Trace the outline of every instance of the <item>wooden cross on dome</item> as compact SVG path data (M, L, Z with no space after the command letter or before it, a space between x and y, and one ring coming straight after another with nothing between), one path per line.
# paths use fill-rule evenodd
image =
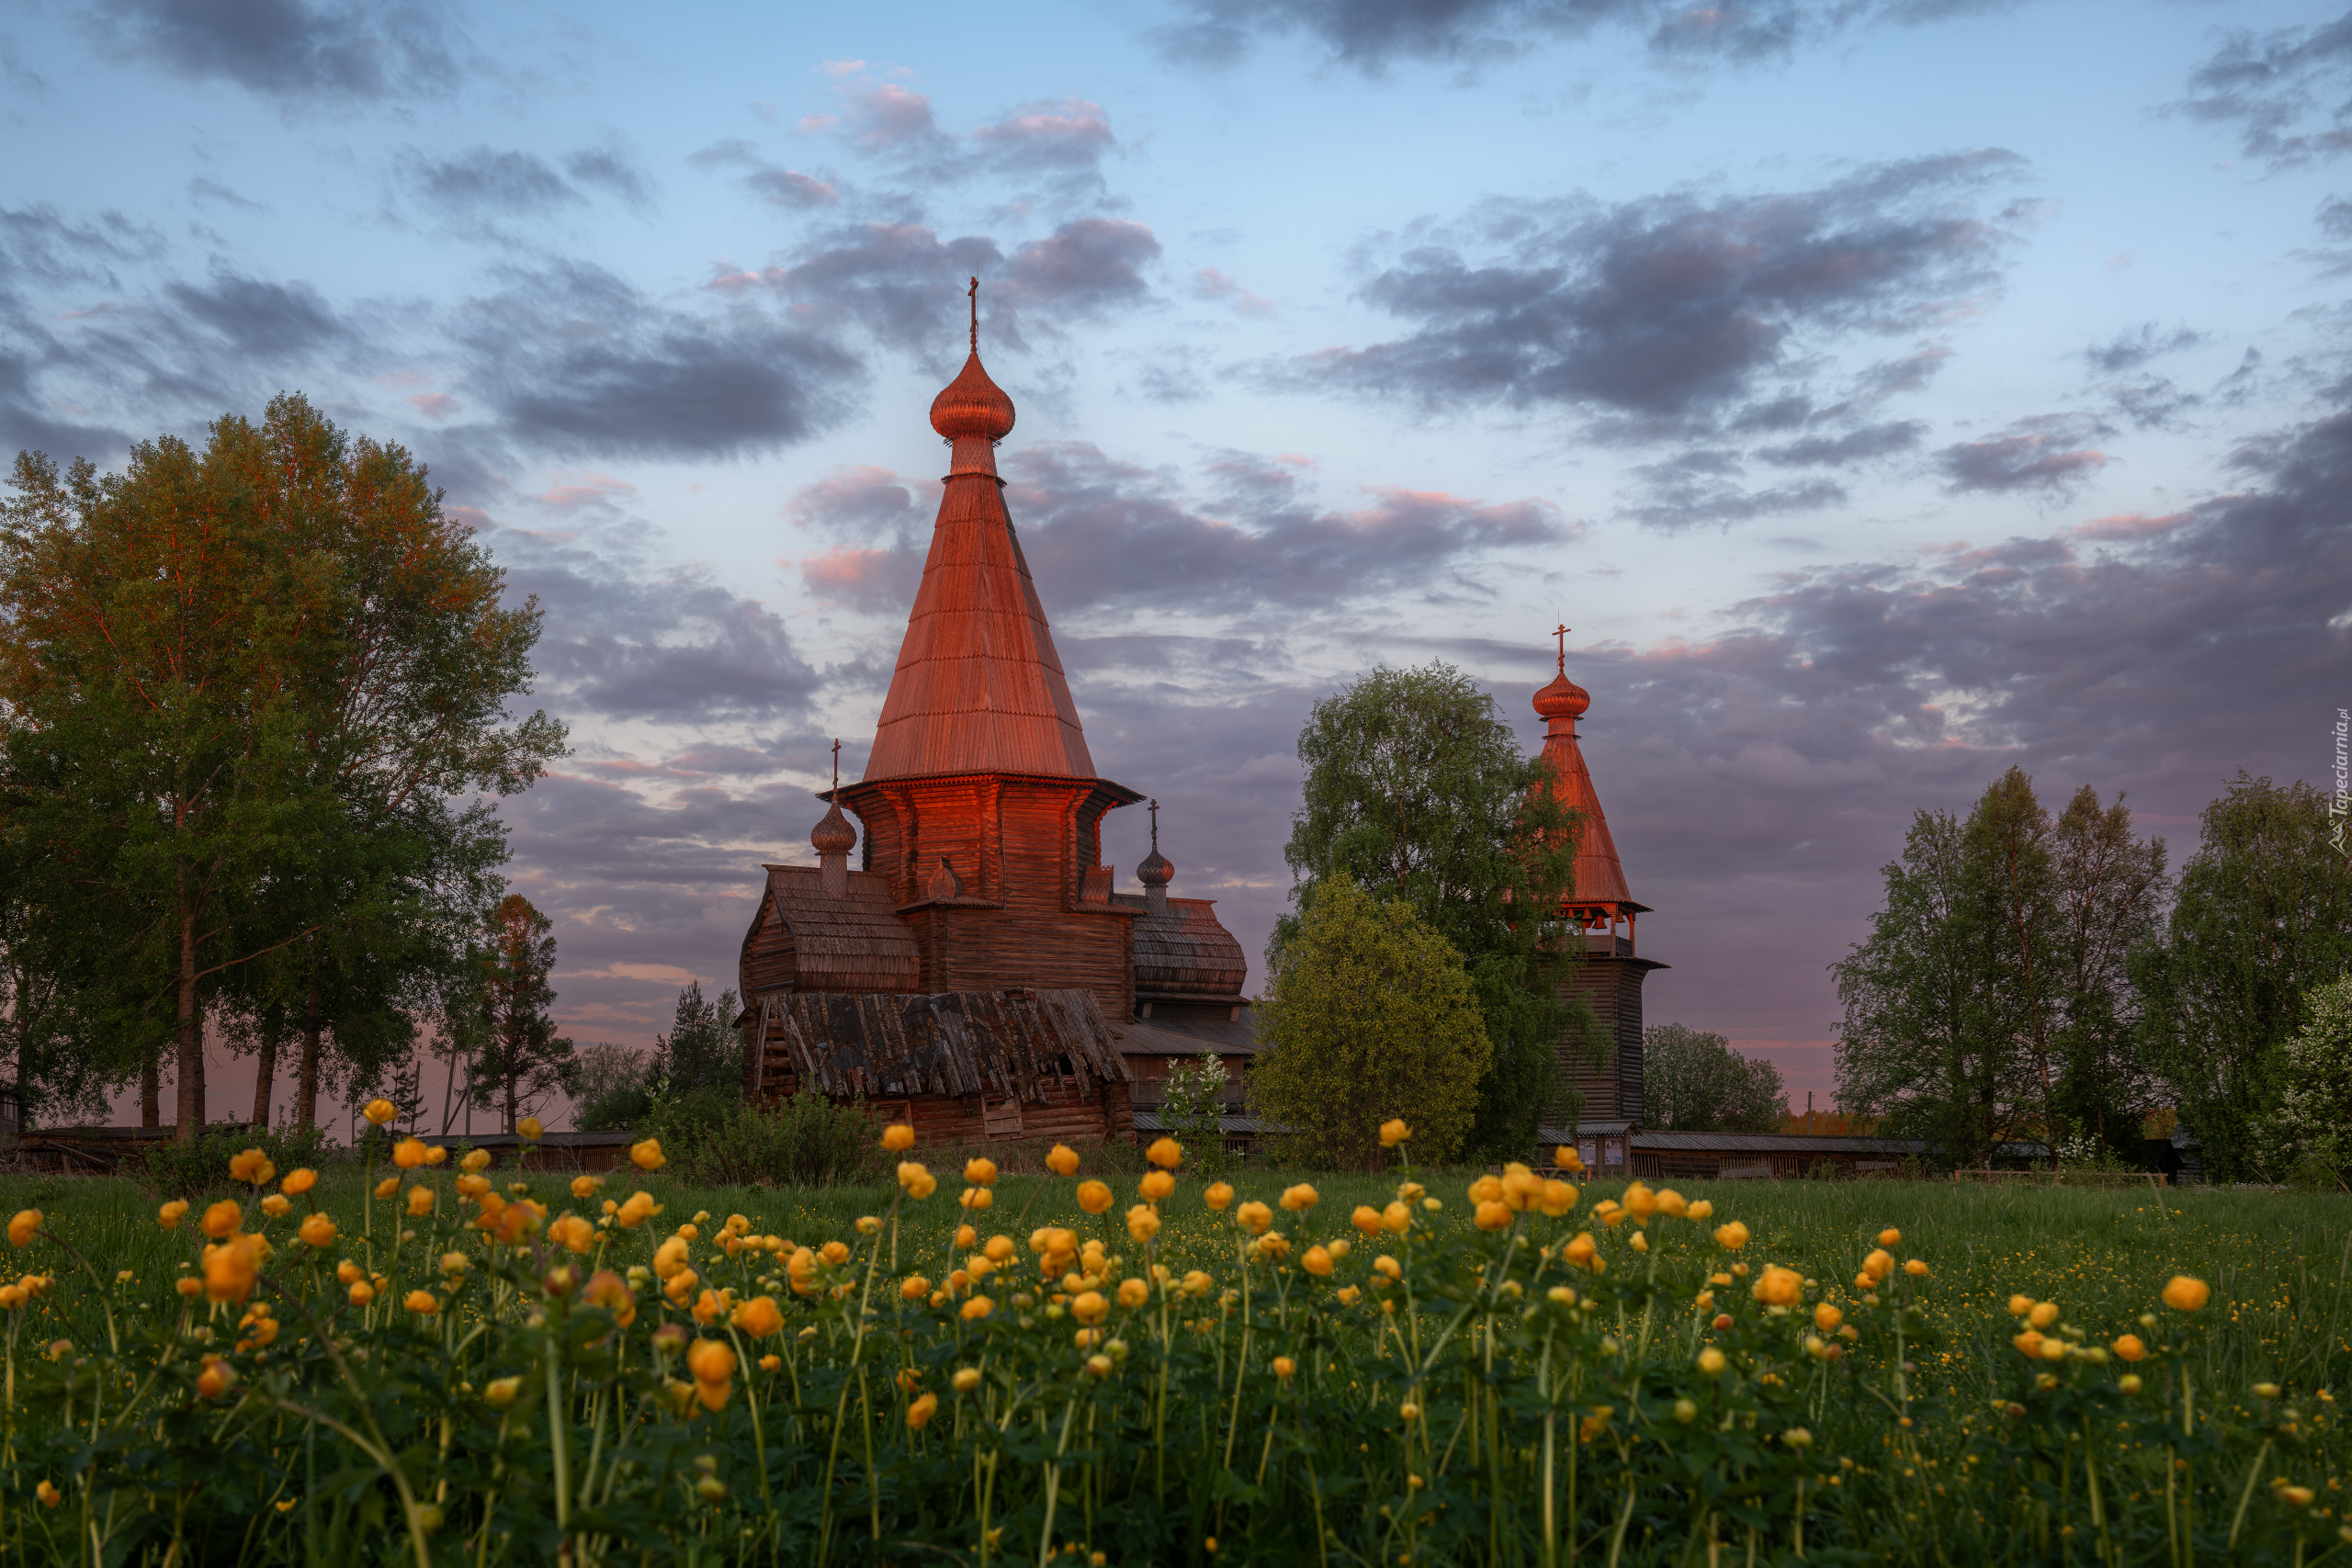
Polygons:
M831 743L832 761L832 793L837 795L839 784L839 754L841 748L841 743L836 737Z
M1150 818L1151 852L1158 854L1157 828L1157 818L1158 804L1156 798L1148 800L1148 807Z
M1561 675L1565 676L1565 637L1571 629L1561 624L1555 628L1558 643L1557 670Z
M975 276L971 276L968 291L970 301L970 345L972 353L977 354L977 292L979 280Z

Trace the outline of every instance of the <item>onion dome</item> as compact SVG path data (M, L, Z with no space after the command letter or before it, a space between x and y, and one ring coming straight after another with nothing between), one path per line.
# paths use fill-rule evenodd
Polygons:
M810 842L820 856L845 855L856 845L855 829L848 823L836 800L830 805L829 811L811 832Z
M989 378L975 349L956 378L936 396L931 409L931 422L937 434L952 441L963 437L983 437L992 442L1003 439L1014 426L1015 412L1012 399Z
M1175 868L1171 863L1162 855L1155 846L1148 856L1136 866L1136 874L1138 881L1147 887L1164 886L1172 881Z
M1565 675L1563 671L1553 682L1539 689L1533 695L1533 706L1538 715L1550 721L1564 717L1572 720L1582 716L1589 707L1589 694Z

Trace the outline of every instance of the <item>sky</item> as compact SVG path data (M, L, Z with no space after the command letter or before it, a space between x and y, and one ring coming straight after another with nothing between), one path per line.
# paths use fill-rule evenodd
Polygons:
M1659 0L1140 0L1078 5L640 7L290 0L19 0L0 24L0 444L119 466L131 444L300 390L346 427L412 449L545 621L533 705L570 726L571 754L505 810L515 885L556 920L560 1021L576 1042L649 1043L684 982L729 987L764 861L806 861L833 738L856 778L896 655L945 467L926 408L964 353L967 277L979 276L981 351L1019 410L999 466L1100 770L1158 800L1177 894L1210 897L1255 960L1292 886L1281 852L1299 792L1295 742L1311 705L1370 669L1447 660L1483 682L1532 751L1558 623L1591 705L1585 751L1644 919L1648 1019L1719 1031L1827 1104L1838 1006L1827 967L1860 939L1915 811L1961 809L2014 764L2053 808L2088 784L2185 858L2202 807L2238 772L2332 784L2332 725L2352 695L2352 12L2253 0L1779 0L1690 9ZM1142 811L1105 821L1121 888L1147 848Z

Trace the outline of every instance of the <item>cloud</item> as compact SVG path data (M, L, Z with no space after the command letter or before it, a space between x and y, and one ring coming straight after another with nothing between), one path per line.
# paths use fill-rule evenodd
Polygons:
M352 332L312 286L301 281L281 284L220 270L204 287L173 282L163 292L180 306L187 319L211 331L224 346L238 354L283 365L348 340Z
M936 126L930 97L893 84L876 84L863 88L847 96L839 120L843 136L852 145L870 154L886 153L908 156L944 147L945 140Z
M2207 334L2180 324L2167 333L2153 321L2120 332L2104 344L2094 344L2082 352L2093 371L2112 377L2137 369L2158 357L2199 345L2210 340Z
M1970 210L1985 186L2015 176L2022 160L1994 150L1873 166L1812 191L1714 197L1679 193L1621 203L1487 201L1460 222L1461 242L1414 246L1368 279L1363 299L1408 323L1408 335L1363 349L1337 348L1292 363L1288 375L1299 382L1443 406L1494 400L1515 406L1559 406L1612 417L1627 434L1654 436L1702 426L1756 391L1765 378L1795 378L1837 337L1912 332L1942 321L1996 285L2006 233Z
M1896 421L1860 427L1835 436L1811 436L1777 446L1759 448L1756 455L1764 461L1781 467L1842 466L1873 460L1915 449L1925 436L1928 426L1919 421Z
M200 204L209 202L235 210L260 213L268 210L266 207L211 179L199 176L189 180L187 189L191 201Z
M402 181L416 198L451 229L470 238L514 243L506 223L517 219L541 219L590 200L582 186L598 189L634 208L644 208L652 195L650 182L619 153L608 148L582 149L562 156L561 168L535 153L479 145L443 156L409 147L399 157Z
M806 439L846 415L863 388L863 367L853 355L811 331L775 321L747 300L716 312L680 310L660 304L615 275L586 263L553 262L535 269L509 269L503 291L463 306L453 332L466 359L465 390L497 412L499 434L529 450L617 457L723 458L772 450Z
M2080 413L2036 416L2014 422L2004 434L1946 447L1937 457L1954 491L2007 492L2038 491L2052 496L2065 494L2106 467L2112 459L2101 452L2075 445L2111 433L2095 419Z
M1180 62L1214 68L1230 65L1248 56L1261 38L1303 35L1332 62L1374 77L1400 61L1476 65L1519 56L1560 39L1583 38L1606 28L1637 34L1661 61L1679 63L1708 60L1745 62L1785 58L1798 47L1824 39L1852 25L1872 22L1916 25L1984 9L1976 0L1955 3L1810 4L1791 0L1693 6L1681 0L1383 0L1375 5L1336 0L1182 0L1182 18L1153 35L1163 54Z
M729 164L745 165L749 172L742 177L745 186L774 206L787 209L805 209L833 205L840 201L840 190L833 183L767 162L749 141L735 138L724 140L690 155L687 162L697 168L711 169Z
M1136 304L1150 296L1141 270L1160 256L1161 248L1151 229L1140 223L1109 219L1084 219L1063 224L1048 237L1024 244L1014 253L1004 271L1005 282L1018 302L1050 308L1057 317L1093 318L1113 307Z
M441 6L427 0L107 0L88 22L107 53L193 81L222 80L291 106L438 96L451 91L463 73L454 51L463 43Z
M2244 155L2279 168L2328 160L2352 150L2352 12L2333 19L2258 35L2247 30L2235 31L2189 76L2189 96L2171 106L2172 110L2206 122L2231 126L2236 130Z
M1846 491L1827 479L1812 479L1758 491L1744 490L1738 482L1743 467L1732 453L1700 448L1634 470L1646 488L1646 499L1625 513L1645 526L1670 533L1705 526L1724 527L1762 517L1815 511L1845 502Z
M1227 305L1238 313L1246 316L1262 316L1272 314L1273 308L1272 301L1248 289L1217 268L1202 268L1196 275L1193 292L1195 298Z
M998 171L1045 170L1048 171L1093 170L1117 144L1103 107L1088 100L1072 98L1037 102L1022 107L1002 119L978 127L970 137L987 162Z

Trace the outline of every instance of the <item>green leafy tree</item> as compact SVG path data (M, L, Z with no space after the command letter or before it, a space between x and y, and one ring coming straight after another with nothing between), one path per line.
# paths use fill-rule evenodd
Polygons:
M1316 705L1297 744L1304 769L1303 797L1285 852L1299 912L1278 924L1268 960L1276 968L1326 886L1344 878L1379 900L1399 900L1460 955L1490 1043L1476 1088L1470 1148L1514 1155L1532 1145L1539 1122L1570 1093L1560 1068L1563 1039L1588 1052L1597 1034L1589 1008L1561 998L1567 968L1581 959L1581 940L1557 914L1571 888L1578 823L1550 792L1548 764L1524 754L1488 693L1449 664L1437 662L1412 670L1380 669Z
M408 1051L418 1017L463 984L467 938L494 897L505 844L493 810L464 797L523 790L562 749L562 728L539 714L511 722L506 704L528 687L537 605L503 606L500 574L403 450L348 436L297 396L278 397L259 425L231 416L216 423L201 455L170 438L139 447L119 477L21 454L1 541L0 610L15 636L0 660L0 708L10 720L4 799L25 840L50 846L51 883L75 895L46 903L52 946L103 975L78 1010L140 1063L145 1119L157 1119L153 1016L168 997L185 1137L205 1111L200 1030L211 1012L264 1055L256 1113L266 1116L281 1044L300 1040L299 1121L312 1124L326 1041L365 1078Z
M1988 787L1965 819L1925 810L1917 816L1901 860L1885 867L1886 897L1869 938L1832 968L1845 1010L1838 1049L1838 1103L1850 1113L1886 1117L1892 1133L1925 1138L1954 1163L1978 1164L2002 1141L2030 1135L2061 1141L2077 1123L2105 1129L2120 1144L2142 1110L2132 1028L2134 1005L2124 955L2149 927L2163 879L2164 844L2135 840L2120 796L2108 807L2086 786L2053 822L2023 771L2013 767Z
M1719 1131L1762 1134L1777 1131L1789 1112L1782 1075L1770 1059L1741 1055L1722 1034L1671 1023L1648 1027L1644 1032L1645 1121L1663 1131Z
M498 1111L505 1133L514 1133L521 1118L552 1097L572 1091L572 1043L555 1033L551 976L557 949L551 921L521 895L509 894L492 914L481 955L479 1005L481 1026L472 1091L478 1104Z
M1437 1163L1453 1157L1468 1136L1492 1054L1477 991L1457 952L1402 898L1376 899L1345 873L1326 878L1273 958L1258 1027L1265 1045L1250 1076L1250 1100L1259 1114L1287 1125L1303 1156L1329 1167L1376 1168L1380 1156L1378 1127L1386 1119L1401 1116L1411 1125L1416 1154Z
M2201 816L2199 847L2184 863L2165 938L2139 953L2132 966L2143 1008L2140 1034L2152 1069L2175 1096L2182 1120L2201 1143L2206 1168L2222 1179L2254 1174L2256 1122L2280 1103L2283 1047L2303 1024L2310 994L2352 970L2352 861L2331 841L2326 795L2305 782L2281 786L2242 772Z
M2280 1095L2277 1108L2257 1121L2254 1162L2267 1176L2278 1180L2315 1166L2333 1185L2352 1187L2352 976L2312 989L2306 996L2307 1019L2303 1028L2284 1045L2279 1061Z

